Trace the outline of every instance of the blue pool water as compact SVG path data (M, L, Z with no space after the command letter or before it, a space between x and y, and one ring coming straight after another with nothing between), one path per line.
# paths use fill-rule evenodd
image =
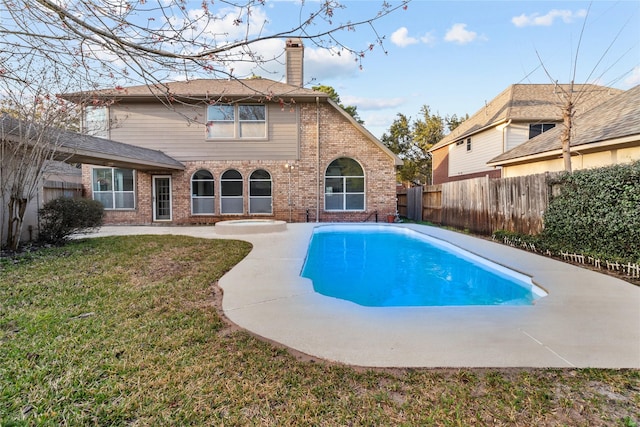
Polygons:
M332 225L316 227L309 246L306 260L301 275L312 280L315 291L321 294L346 300L365 306L379 307L400 306L526 305L546 294L530 282L530 278L440 240L404 227L364 225Z

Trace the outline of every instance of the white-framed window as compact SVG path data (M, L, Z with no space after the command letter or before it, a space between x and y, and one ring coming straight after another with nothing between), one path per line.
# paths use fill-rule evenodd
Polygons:
M529 139L530 139L551 129L555 127L557 125L554 123L537 123L535 124L530 124L529 127Z
M249 178L249 214L272 214L272 184L271 175L266 170L260 169L252 173Z
M220 188L220 208L221 214L243 214L243 180L240 172L232 169L224 172L221 177Z
M92 179L93 199L101 202L106 210L131 209L135 209L135 171L130 169L108 168L94 168L92 172Z
M363 169L357 161L351 158L339 158L330 163L325 172L325 210L330 211L360 211L365 209L365 186Z
M472 147L471 142L471 138L467 138L466 143L466 151L471 151Z
M207 113L206 136L209 139L263 139L267 137L266 126L266 106L263 104L215 104L207 106Z
M207 170L202 169L197 171L192 175L191 184L191 213L194 215L207 215L214 214L215 210L215 205L214 190L215 184L213 175Z
M82 133L89 135L104 138L108 138L109 134L109 114L108 107L104 106L85 106L83 112L84 112L83 116Z

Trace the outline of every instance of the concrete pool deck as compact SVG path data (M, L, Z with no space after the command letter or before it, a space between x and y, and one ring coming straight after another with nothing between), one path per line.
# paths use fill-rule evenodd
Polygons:
M550 294L530 306L405 307L371 308L314 293L311 281L299 276L314 227L327 224L292 223L283 231L272 233L227 235L218 234L213 226L174 227L140 226L106 226L89 236L152 234L188 235L196 237L246 240L254 245L250 254L220 280L219 285L224 290L223 311L232 322L256 334L317 358L365 367L475 367L640 368L640 288L619 279L493 242L438 228L412 224L384 224L391 227L408 227L446 241L531 276L536 284Z

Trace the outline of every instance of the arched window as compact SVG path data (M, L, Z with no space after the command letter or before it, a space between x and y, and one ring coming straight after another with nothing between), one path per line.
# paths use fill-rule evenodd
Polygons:
M240 172L236 170L228 170L221 175L221 204L220 206L221 214L243 214L243 185L242 176Z
M249 182L249 214L272 214L272 186L271 175L265 170L260 169L255 171L250 175Z
M193 175L191 181L191 198L192 214L197 215L214 214L214 179L212 174L206 170L198 170Z
M325 210L330 211L357 211L365 209L365 199L364 176L363 170L359 163L353 159L349 158L340 158L335 160L327 167L325 175Z

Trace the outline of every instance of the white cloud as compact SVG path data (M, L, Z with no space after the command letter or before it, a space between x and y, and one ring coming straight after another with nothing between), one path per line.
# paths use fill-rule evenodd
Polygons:
M419 39L423 42L421 43L423 43L431 46L435 44L437 39L436 40L436 36L431 32L427 33Z
M391 38L392 43L398 46L403 47L418 43L418 39L408 36L408 30L406 27L402 27L392 33Z
M354 56L349 52L344 50L330 49L311 49L305 46L304 56L305 60L304 65L304 79L306 83L313 78L314 80L313 84L320 84L324 80L337 77L344 77L355 73L359 71L359 64Z
M460 23L456 23L447 31L445 37L445 41L452 42L460 44L466 44L471 42L477 39L478 37L477 33L466 29L467 24Z
M409 36L409 32L406 27L402 27L392 33L391 38L392 43L400 47L404 47L415 44L421 43L429 45L434 45L436 41L436 37L431 32L427 33L419 38Z
M341 102L345 105L352 105L357 107L359 111L381 110L398 107L407 101L403 98L369 98L350 96L341 96Z
M397 116L397 112L390 112L388 113L382 113L360 114L360 116L365 122L365 127L373 134L377 137L381 139L383 133L387 133ZM358 106L358 110L360 113L360 106Z
M228 66L233 75L240 78L245 78L254 75L278 81L284 78L285 71L284 60L285 43L284 40L274 39L268 39L252 44L250 48L250 54L248 48L239 48L228 52L235 58L243 58L240 60L232 61Z
M553 9L545 15L540 15L539 13L535 13L528 15L524 14L512 18L512 22L516 27L535 26L551 26L557 18L566 23L570 23L577 19L586 17L587 12L585 9L581 9L575 12L568 10L563 10Z
M629 76L624 79L624 84L629 87L633 87L640 84L640 66L636 66L631 72Z

